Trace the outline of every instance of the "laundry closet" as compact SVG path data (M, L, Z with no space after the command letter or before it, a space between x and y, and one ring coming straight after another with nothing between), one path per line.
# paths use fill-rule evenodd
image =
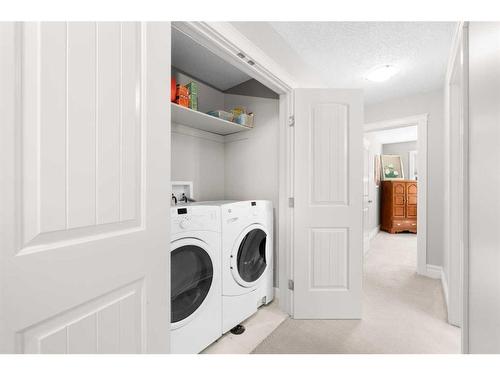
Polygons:
M198 110L196 111L171 103L171 151L171 178L173 182L178 181L193 182L193 199L197 201L232 200L268 200L273 201L275 226L277 229L277 214L279 187L278 157L279 153L279 95L213 53L172 26L172 76L177 84L186 85L190 82L196 82L198 86ZM211 111L229 110L236 107L245 107L248 113L253 113L253 126L248 127L216 118L205 114ZM175 199L179 201L182 197L178 195Z
M278 189L279 96L271 90L198 44L180 31L172 28L172 75L177 84L185 85L193 81L198 84L198 111L201 116L186 108L172 103L172 181L193 181L193 198L199 201L233 199L235 200L258 199L268 199L277 205ZM203 116L210 111L228 111L237 107L245 107L248 113L253 113L253 128Z
M218 338L214 322L219 320L214 294L230 295L223 297L222 334L236 326L259 306L271 302L277 281L279 165L279 95L261 83L206 48L174 25L172 29L171 116L172 242L181 241L179 245L172 245L172 352L198 351ZM198 226L184 236L195 237L196 230L214 233L205 239L200 236L199 246L207 252L194 249L199 244L186 242L181 233L186 219ZM234 232L234 239L225 234L221 236L222 251L220 263L214 251L217 240L216 220L222 223L222 233ZM255 227L224 228L227 222L244 222L245 211L258 218L261 213L262 220L247 221ZM249 269L245 277L240 268L243 263L254 264L255 269ZM263 260L257 260L258 255L249 255L246 263L241 253L260 252ZM194 344L191 332L199 332L199 342ZM236 247L233 254L224 254L234 243ZM226 207L223 201L242 201ZM185 253L173 255L180 245ZM258 274L253 288L251 278ZM257 286L257 279L266 287ZM213 288L222 288L216 294ZM218 285L225 281L224 289ZM210 201L217 201L213 208ZM192 293L185 290L192 287ZM248 292L248 298L241 297ZM242 216L234 216L240 211Z

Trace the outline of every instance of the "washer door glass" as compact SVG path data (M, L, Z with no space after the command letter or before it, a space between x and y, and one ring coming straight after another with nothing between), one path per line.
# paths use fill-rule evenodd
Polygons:
M213 266L209 255L203 248L193 245L186 245L178 248L171 252L171 322L174 323L182 320L188 317L198 309L208 294L212 283L213 275Z
M240 244L237 256L237 266L240 277L246 282L253 282L259 279L259 278L264 272L266 268L266 233L260 229L253 229L246 234Z

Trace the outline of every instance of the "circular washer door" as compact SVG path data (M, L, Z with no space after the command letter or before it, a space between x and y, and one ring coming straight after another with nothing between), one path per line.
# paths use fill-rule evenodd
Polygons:
M233 254L233 274L237 282L242 286L249 287L256 284L267 268L267 234L263 227L255 224L254 226L248 227L242 234L237 244L239 244L235 256Z
M171 251L171 322L172 324L184 321L193 315L200 307L209 293L214 275L213 274L213 264L209 254L200 244L184 241L184 243Z

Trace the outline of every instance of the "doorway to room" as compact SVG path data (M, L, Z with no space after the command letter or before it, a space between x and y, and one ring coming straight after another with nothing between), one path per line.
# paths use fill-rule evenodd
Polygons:
M377 123L365 124L364 143L364 204L363 208L364 234L364 255L369 251L371 243L378 237L385 237L387 241L397 247L402 246L415 251L409 251L413 255L413 269L422 275L428 275L426 256L427 175L427 114Z

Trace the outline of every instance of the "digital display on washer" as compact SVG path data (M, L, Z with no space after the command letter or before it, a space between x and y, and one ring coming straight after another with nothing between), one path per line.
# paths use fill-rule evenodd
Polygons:
M177 211L179 215L183 214L187 214L187 208L181 208L177 210Z

